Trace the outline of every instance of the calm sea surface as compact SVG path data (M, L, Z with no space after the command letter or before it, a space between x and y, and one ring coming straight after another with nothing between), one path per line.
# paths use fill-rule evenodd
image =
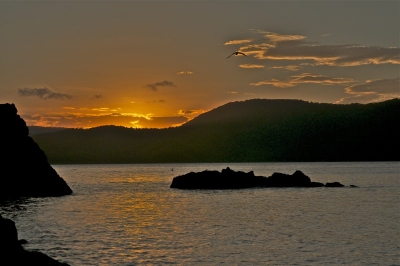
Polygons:
M28 240L27 249L38 250L52 257L75 266L86 265L324 265L400 265L400 162L348 162L342 163L247 163L116 165L53 165L55 169L67 182L74 191L73 195L57 198L41 198L9 203L0 207L0 212L3 216L14 220L21 238ZM238 190L188 191L169 188L173 177L193 171L220 170L227 167L237 171L253 171L257 175L269 176L274 172L291 174L299 169L314 181L323 182L338 181L346 185L354 184L360 188L271 188Z

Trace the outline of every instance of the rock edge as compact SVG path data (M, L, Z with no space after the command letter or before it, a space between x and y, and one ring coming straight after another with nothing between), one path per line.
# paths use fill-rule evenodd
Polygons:
M185 189L240 189L258 187L268 188L269 187L344 187L344 185L338 182L327 183L325 184L318 182L312 182L311 179L299 170L295 171L292 175L280 173L273 173L270 177L259 176L255 176L253 170L247 173L240 171L234 171L228 167L220 172L216 171L210 171L206 170L201 172L191 172L184 175L177 176L173 178L170 188Z

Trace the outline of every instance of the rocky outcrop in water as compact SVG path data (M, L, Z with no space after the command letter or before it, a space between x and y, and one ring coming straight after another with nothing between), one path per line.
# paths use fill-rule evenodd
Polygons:
M0 265L25 266L35 266L39 265L48 266L68 266L68 264L60 262L40 252L34 251L29 251L24 249L21 244L27 241L22 240L18 240L18 235L17 230L15 224L12 220L3 218L0 215Z
M239 189L257 187L337 187L344 186L338 182L329 183L325 184L317 182L312 182L310 178L300 171L297 171L291 175L280 173L275 173L268 177L254 175L253 171L247 173L239 171L233 171L228 167L220 172L214 171L191 172L187 174L179 176L173 178L170 188L187 189Z
M29 130L24 120L17 114L17 110L14 104L0 104L0 122L1 126L0 133L0 151L2 159L0 161L0 200L8 198L31 197L57 196L68 195L72 193L71 189L67 184L50 165L45 154L29 135Z

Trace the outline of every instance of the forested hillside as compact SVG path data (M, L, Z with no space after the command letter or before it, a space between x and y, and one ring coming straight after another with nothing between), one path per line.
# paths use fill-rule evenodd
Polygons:
M149 163L176 162L255 162L278 161L343 161L400 160L400 118L400 99L394 99L379 103L342 105L319 103L313 103L297 100L274 100L257 99L230 103L203 114L180 127L164 129L135 129L111 126L107 126L89 129L67 129L50 133L39 134L32 136L47 155L50 162L54 164L71 163Z
M53 132L56 132L64 129L66 128L56 127L47 127L33 126L29 126L29 135L32 136L38 134Z

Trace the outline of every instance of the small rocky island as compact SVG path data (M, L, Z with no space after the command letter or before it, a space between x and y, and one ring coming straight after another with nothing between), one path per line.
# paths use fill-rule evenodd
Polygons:
M206 170L201 172L192 172L179 176L173 178L170 188L185 189L239 189L259 187L339 187L343 187L344 185L338 182L327 183L325 184L318 182L312 182L310 178L300 171L296 171L292 175L280 173L275 173L268 177L260 176L255 176L253 171L247 173L240 171L234 171L228 167L220 172L218 171L210 171Z
M0 104L0 143L2 159L0 161L0 205L6 201L11 202L22 198L31 197L44 197L70 195L72 190L50 165L45 154L29 135L29 130L24 120L17 114L17 110L14 104ZM25 250L22 245L27 240L18 240L18 234L15 224L12 220L4 218L0 216L0 265L16 265L20 266L31 265L46 265L65 266L69 264L60 262L40 252Z

